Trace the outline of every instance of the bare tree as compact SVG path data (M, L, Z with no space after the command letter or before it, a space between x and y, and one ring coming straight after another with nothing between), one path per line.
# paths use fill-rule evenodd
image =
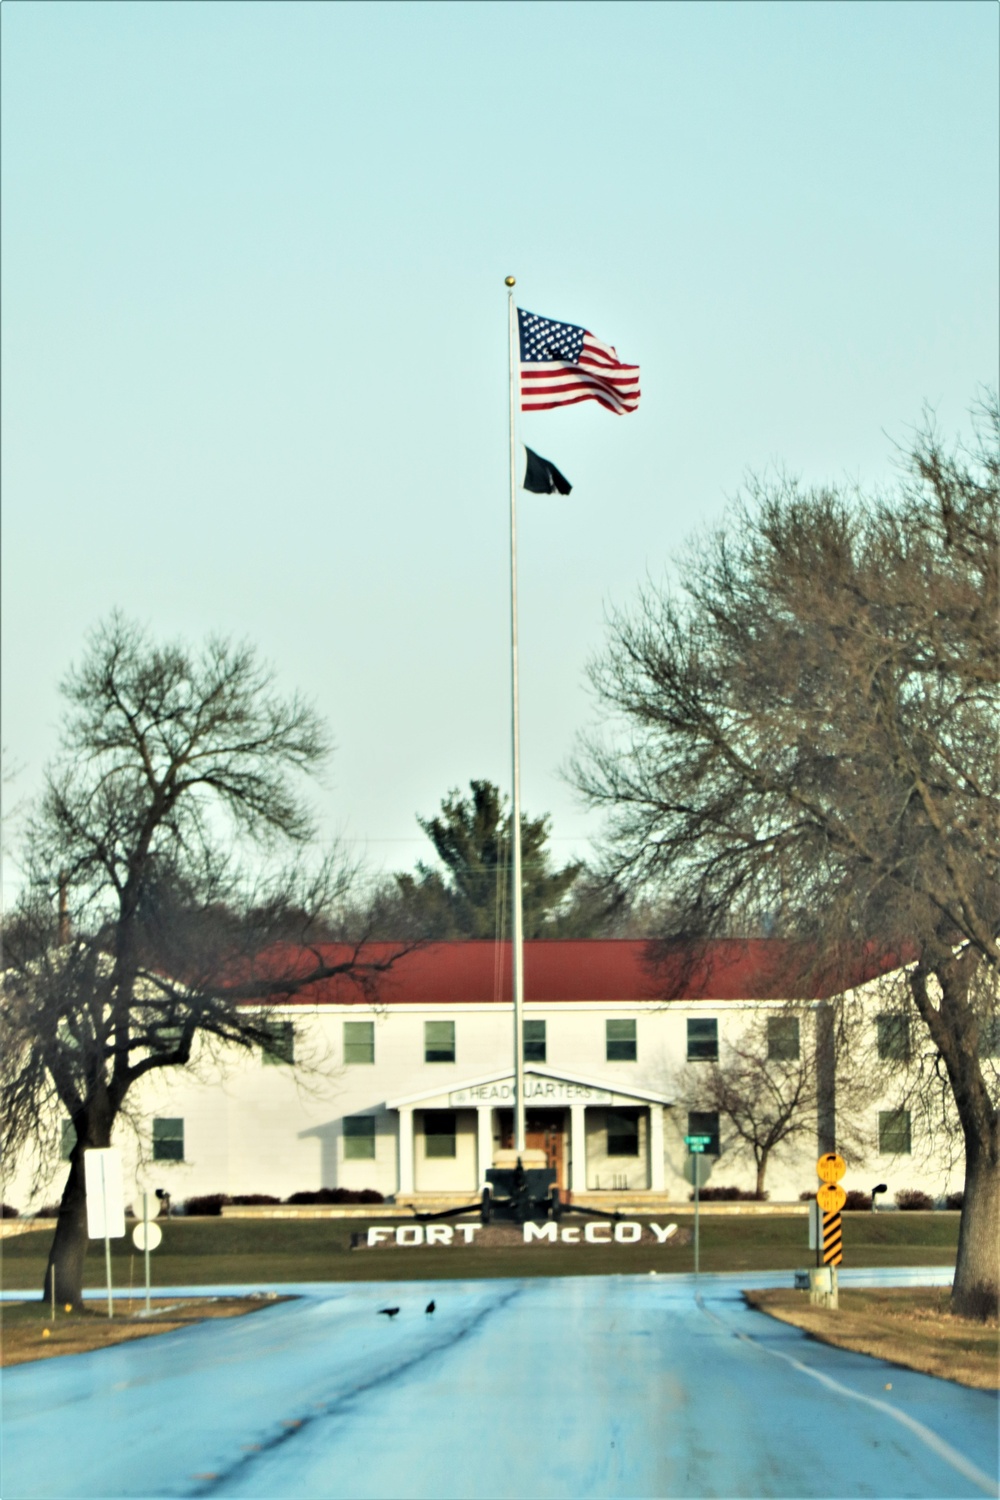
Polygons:
M740 1032L722 1040L717 1057L688 1062L674 1077L672 1091L676 1102L688 1111L719 1116L721 1152L735 1160L748 1159L754 1163L756 1196L764 1196L767 1169L773 1153L784 1144L815 1136L824 1101L824 1071L821 1046L817 1047L817 1016L804 1006L776 1007L764 1017L757 1016ZM856 1066L852 1069L849 1050L841 1044L837 1081L842 1095L851 1100L851 1112L839 1111L837 1146L849 1163L859 1158L862 1150L858 1118L859 1102L873 1097Z
M996 1306L1000 1236L1000 1153L995 1075L983 1066L981 1038L995 1024L1000 963L1000 790L996 752L998 693L998 505L1000 501L1000 421L995 397L978 410L973 445L947 451L929 422L915 437L896 494L867 500L827 490L806 491L793 481L753 485L723 529L697 544L688 557L680 595L648 587L635 610L612 617L607 648L591 674L601 702L619 716L621 739L593 739L577 759L576 780L590 801L609 812L608 856L615 873L635 886L667 889L675 918L668 936L697 940L724 932L759 932L776 924L813 969L846 985L895 958L951 1095L964 1139L967 1178L952 1307L965 1315Z
M117 614L94 634L81 665L66 678L62 755L48 773L44 793L29 824L25 848L26 885L6 932L0 1089L8 1155L50 1150L60 1117L71 1120L76 1135L45 1280L45 1293L76 1305L81 1299L86 1236L83 1152L108 1145L133 1085L155 1070L188 1065L197 1040L245 1049L274 1043L266 1006L332 974L346 973L368 987L395 958L392 950L371 958L361 936L332 962L320 943L328 934L329 913L351 888L353 872L331 857L310 871L300 863L270 868L280 850L304 851L313 829L295 779L317 773L329 751L327 737L313 710L299 698L281 699L251 648L213 639L200 652L156 644Z

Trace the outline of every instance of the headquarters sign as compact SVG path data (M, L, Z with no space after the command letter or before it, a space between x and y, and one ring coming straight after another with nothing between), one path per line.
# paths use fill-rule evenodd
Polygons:
M614 1097L611 1091L561 1079L544 1077L529 1073L524 1078L525 1104L534 1106L596 1105L611 1105ZM512 1105L514 1100L514 1079L510 1077L452 1091L448 1095L449 1107L489 1105L499 1106Z

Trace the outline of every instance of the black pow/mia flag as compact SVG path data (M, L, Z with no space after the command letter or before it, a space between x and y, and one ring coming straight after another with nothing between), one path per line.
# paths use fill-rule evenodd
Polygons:
M559 493L567 496L571 491L572 485L551 462L526 447L527 460L523 488L528 491L543 494Z

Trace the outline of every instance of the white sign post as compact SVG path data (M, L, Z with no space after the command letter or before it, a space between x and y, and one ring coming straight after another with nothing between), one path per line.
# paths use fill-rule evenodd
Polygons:
M134 1229L132 1238L137 1248L143 1250L145 1263L145 1310L147 1317L150 1312L150 1252L158 1246L162 1239L162 1232L155 1221L159 1206L156 1204L151 1215L150 1193L143 1192L143 1219Z
M116 1148L89 1148L84 1151L85 1183L88 1232L88 1238L104 1238L109 1319L113 1317L113 1308L110 1239L125 1236L123 1176L121 1152Z

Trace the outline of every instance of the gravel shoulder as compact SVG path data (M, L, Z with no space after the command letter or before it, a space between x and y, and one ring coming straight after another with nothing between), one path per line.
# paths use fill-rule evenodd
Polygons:
M143 1298L131 1304L116 1299L114 1317L109 1320L105 1304L70 1313L57 1307L54 1319L50 1305L40 1300L0 1303L0 1366L6 1367L57 1356L87 1352L142 1338L173 1332L206 1320L239 1317L286 1299L270 1294L259 1294L247 1297L213 1297L184 1300L152 1298L150 1316L145 1315Z

